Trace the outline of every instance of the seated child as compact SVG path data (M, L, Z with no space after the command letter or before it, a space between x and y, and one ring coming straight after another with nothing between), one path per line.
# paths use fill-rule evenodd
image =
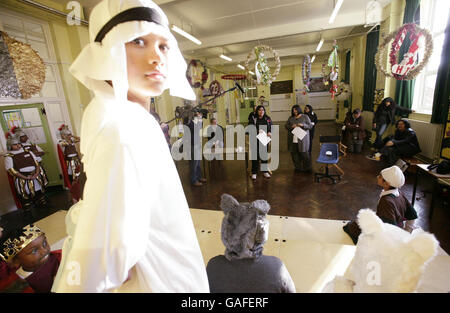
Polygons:
M51 251L45 235L38 227L31 224L23 228L12 231L0 239L0 256L8 265L12 269L16 269L16 274L27 282L34 291L38 293L50 293L54 279L58 270L61 259L61 250Z
M10 268L6 262L0 255L0 293L33 293L32 289L27 282L19 277L15 272L15 271ZM0 227L0 240L3 234L3 229L4 228Z
M262 256L263 246L268 237L268 223L266 215L270 208L269 204L263 200L257 200L251 203L240 203L230 195L224 194L221 201L221 207L225 214L222 224L222 241L226 247L225 254L214 257L208 262L206 269L211 293L296 293L295 285L287 269L281 260L274 256Z
M405 179L404 175L400 168L394 165L388 168L383 169L377 177L377 185L383 188L377 205L376 214L384 223L392 224L410 232L414 229L414 220L418 218L417 213L409 201L398 189L404 185ZM357 243L361 230L356 222L352 221L343 227L344 231L350 236L355 244Z

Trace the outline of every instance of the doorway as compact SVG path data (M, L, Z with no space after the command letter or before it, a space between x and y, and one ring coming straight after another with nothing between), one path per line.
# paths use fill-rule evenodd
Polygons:
M49 182L48 186L62 185L62 178L60 174L57 158L55 153L54 144L51 136L44 106L42 103L30 104L6 106L0 106L0 122L4 133L8 132L14 126L20 127L27 135L31 142L39 146L45 153L42 157L42 165L46 172Z

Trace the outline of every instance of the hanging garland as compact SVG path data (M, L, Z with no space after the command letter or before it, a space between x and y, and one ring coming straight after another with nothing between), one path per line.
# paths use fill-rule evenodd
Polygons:
M265 45L261 45L255 47L248 55L244 66L245 66L247 73L250 71L249 66L250 61L254 53L256 58L255 69L256 80L251 76L254 82L259 85L269 85L275 80L279 73L281 68L281 64L280 59L277 52L270 47ZM265 51L268 51L273 54L276 64L275 69L273 73L271 73L264 54Z
M311 59L308 53L304 58L303 61L302 72L302 76L303 82L305 86L304 91L304 95L305 93L310 91L309 87L311 82L310 83L311 67Z
M206 66L202 61L193 59L195 60L191 60L189 64L186 72L186 76L192 88L199 88L204 89L204 85L207 81L208 79L208 75ZM197 71L200 64L203 68L203 72L202 72L200 80L197 74Z
M433 52L433 39L431 33L426 29L420 27L413 23L404 24L404 25L384 38L382 43L381 43L375 56L375 66L387 77L392 77L398 80L412 80L420 73L427 64ZM402 60L397 64L397 60L400 48L408 34L411 42L408 52L404 55ZM416 64L419 50L418 43L420 36L424 36L426 44L424 57L420 63ZM391 71L387 70L384 66L383 61L389 50L389 43L393 40L389 56L389 62L391 65Z
M213 97L221 95L221 94L223 91L223 89L220 83L216 80L215 80L211 82L209 88L208 87L209 93L209 95ZM213 113L216 109L216 103L217 99L213 99L209 104L206 105L208 106L212 106L213 108Z
M338 50L338 46L335 44L331 53L328 59L328 65L331 69L330 76L329 74L329 78L331 81L335 81L338 79L339 67Z

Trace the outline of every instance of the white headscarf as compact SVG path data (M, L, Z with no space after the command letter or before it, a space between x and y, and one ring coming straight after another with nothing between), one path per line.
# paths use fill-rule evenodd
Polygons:
M395 165L394 166L384 169L380 172L384 180L389 183L389 185L395 188L399 188L403 186L405 182L405 178L403 173L399 167Z
M170 95L180 97L191 100L195 100L195 94L187 81L186 74L187 65L180 51L176 40L168 27L169 23L166 15L152 0L105 0L98 4L92 11L89 23L90 44L86 45L68 70L89 89L95 92L101 91L105 80L109 80L113 82L115 97L119 100L126 100L128 90L127 67L125 43L139 37L153 33L163 36L169 41L170 48L168 58L168 82L167 86L170 90ZM101 43L95 42L95 38L102 28L116 15L129 9L138 7L146 7L155 10L162 20L162 26L154 22L132 20L118 24L106 33Z

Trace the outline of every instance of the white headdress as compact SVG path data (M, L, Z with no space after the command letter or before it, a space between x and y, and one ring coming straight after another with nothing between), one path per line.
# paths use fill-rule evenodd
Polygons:
M403 173L399 167L395 165L394 166L384 169L380 172L385 181L386 181L390 184L389 185L395 188L399 188L403 186L405 182L405 178Z
M69 69L72 74L88 88L94 91L99 91L103 88L105 79L112 81L116 99L127 99L128 85L125 43L142 36L154 33L165 37L169 42L170 49L168 53L168 77L167 86L170 90L170 95L180 97L191 100L195 100L195 94L188 82L186 76L187 65L179 49L176 39L170 31L168 20L165 14L152 0L104 0L93 9L90 17L89 26L90 43L85 47Z

